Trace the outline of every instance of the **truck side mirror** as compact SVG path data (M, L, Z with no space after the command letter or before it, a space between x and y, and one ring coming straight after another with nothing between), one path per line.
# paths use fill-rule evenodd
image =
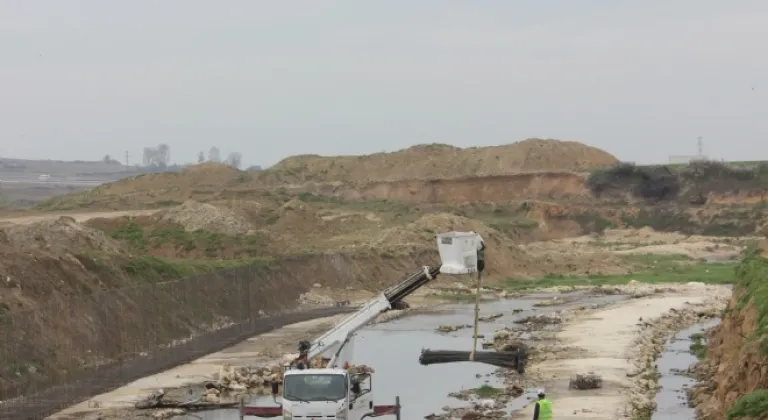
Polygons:
M279 384L275 381L274 380L271 384L271 392L273 396L277 396L279 392Z

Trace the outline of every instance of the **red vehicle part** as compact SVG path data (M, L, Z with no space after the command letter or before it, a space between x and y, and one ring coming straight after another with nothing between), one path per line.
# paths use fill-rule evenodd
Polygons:
M275 406L265 407L252 406L248 407L246 406L241 408L241 416L253 416L265 418L282 416L282 407ZM399 397L396 397L396 405L384 405L374 406L374 411L372 415L368 415L367 417L376 417L390 415L395 415L398 420L400 419L400 408Z
M242 416L270 417L277 417L282 416L282 407L271 407L245 406L247 407L242 407L241 412Z

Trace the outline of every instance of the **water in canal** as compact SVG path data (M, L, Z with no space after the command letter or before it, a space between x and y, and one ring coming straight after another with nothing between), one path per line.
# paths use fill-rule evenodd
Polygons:
M666 348L657 361L660 377L659 382L661 389L656 397L657 409L652 415L652 420L695 420L695 409L688 406L685 389L695 384L693 379L677 372L685 370L696 362L697 358L690 351L690 345L692 344L691 335L702 332L718 324L720 320L714 319L704 323L700 323L681 331L668 341Z
M447 334L440 334L434 331L441 325L471 324L474 316L474 305L468 304L444 305L445 313L411 316L367 327L360 331L355 338L355 363L368 365L376 369L373 384L376 404L394 404L396 396L400 397L403 419L417 419L433 413L440 413L443 406L460 407L468 403L449 397L449 393L485 385L504 387L501 380L493 375L495 367L478 363L458 363L421 366L418 360L422 349L443 350L472 350L472 329L468 328ZM568 304L558 307L534 308L533 304L542 299L550 298L554 295L536 294L520 299L511 299L482 303L481 316L501 312L504 316L491 322L480 323L479 333L491 339L495 331L506 326L513 327L512 321L537 313L546 313L581 304L601 304L626 299L626 296L585 296L576 303ZM178 420L238 420L238 410L229 410L220 410L179 417ZM247 404L274 404L270 396L253 397ZM523 310L513 314L513 309Z

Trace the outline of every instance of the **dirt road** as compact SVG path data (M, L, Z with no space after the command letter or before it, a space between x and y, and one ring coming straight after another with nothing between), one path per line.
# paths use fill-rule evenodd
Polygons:
M666 314L683 314L687 310L692 314L705 308L723 309L730 294L730 289L724 286L705 286L698 284L672 286L665 294L626 301L579 317L566 325L555 337L564 350L550 359L531 365L528 375L536 379L546 391L553 404L557 419L583 418L613 420L631 417L629 412L634 404L652 404L654 392L644 388L653 384L644 383L638 388L638 378L649 372L638 372L638 357L653 357L649 352L657 351L664 341L652 336L655 328L665 327L671 330L676 328L675 321L663 323L658 320ZM569 380L576 375L593 372L603 377L603 388L598 390L569 390ZM532 419L533 403L512 418L519 419Z
M97 218L113 218L125 216L133 216L152 215L160 209L150 209L148 210L135 210L121 211L99 212L81 212L77 213L57 212L50 213L18 216L8 216L6 217L0 216L0 227L12 225L22 225L35 223L48 220L54 220L62 216L66 216L71 217L78 222L84 222L90 219Z

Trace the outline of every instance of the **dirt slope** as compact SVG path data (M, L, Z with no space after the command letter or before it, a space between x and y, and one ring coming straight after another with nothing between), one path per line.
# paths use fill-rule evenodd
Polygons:
M492 175L541 171L558 171L581 170L610 166L618 162L614 156L602 150L572 141L529 139L508 145L488 147L461 148L445 145L420 145L390 153L383 153L361 156L344 156L326 157L314 155L293 156L283 160L263 173L261 178L286 183L297 183L311 181L359 180L376 181L394 181L406 179L446 179L482 175Z
M722 322L707 338L706 358L695 367L695 373L701 382L691 393L692 400L696 406L699 420L720 420L725 418L768 419L768 355L768 287L765 283L765 277L768 273L768 260L756 254L752 254L743 260L737 272L737 278L732 298L724 314Z
M500 202L540 198L557 199L569 199L589 197L589 192L585 187L585 175L566 172L539 172L454 179L412 180L333 185L329 184L317 187L316 191L350 200L392 200L443 203L457 203L478 201L489 202Z

